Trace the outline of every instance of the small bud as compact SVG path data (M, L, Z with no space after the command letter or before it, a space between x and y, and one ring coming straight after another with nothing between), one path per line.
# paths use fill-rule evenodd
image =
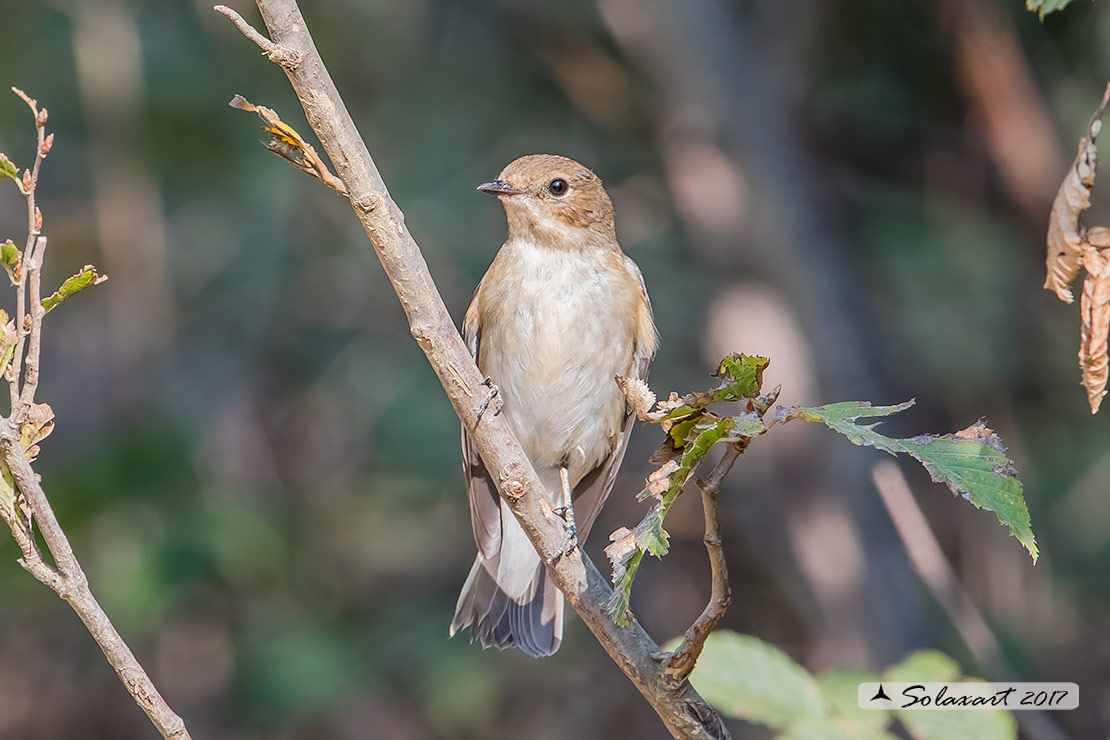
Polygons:
M41 231L43 224L43 219L42 214L40 209L36 205L34 215L34 230L37 232Z
M45 126L48 119L48 112L46 108L42 108L38 113L36 117L36 124L40 127Z
M25 193L29 192L32 184L31 179L31 174L30 169L25 169L22 178L22 188Z
M30 314L26 314L24 318L23 327L23 332L28 334L31 330L31 325L32 323Z
M46 156L52 148L53 143L54 139L54 134L50 132L45 138L40 151L42 156Z

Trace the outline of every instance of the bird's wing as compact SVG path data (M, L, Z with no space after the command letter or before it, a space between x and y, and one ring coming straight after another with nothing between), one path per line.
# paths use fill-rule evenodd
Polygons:
M498 491L472 443L464 425L462 431L463 470L469 498L473 533L481 558L492 561L499 554L501 539L501 516ZM463 338L473 357L477 360L481 333L477 318L477 305L480 293L480 285L465 316L462 328ZM490 406L497 404L495 399Z
M580 540L584 542L612 488L626 452L632 429L636 418L632 410L626 407L626 414L618 441L609 457L580 481L575 492L574 510ZM650 365L657 346L657 337L651 305L642 276L630 259L630 268L639 278L643 300L638 323L638 330L632 366L633 376L646 382Z

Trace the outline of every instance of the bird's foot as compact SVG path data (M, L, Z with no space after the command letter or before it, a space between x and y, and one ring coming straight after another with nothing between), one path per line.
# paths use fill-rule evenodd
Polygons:
M503 400L500 395L498 387L494 385L491 378L487 376L482 382L483 385L489 388L489 392L481 403L478 412L475 426L480 423L483 416L492 401L496 400L496 409L493 416L499 416L503 408Z
M577 527L574 518L572 506L562 506L554 509L554 512L562 518L567 523L566 533L558 552L546 561L548 565L552 565L558 561L561 557L571 555L579 546L577 534Z

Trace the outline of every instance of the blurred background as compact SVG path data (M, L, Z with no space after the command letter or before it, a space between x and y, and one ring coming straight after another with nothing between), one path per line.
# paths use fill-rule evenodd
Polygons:
M992 515L956 499L910 460L897 463L810 425L792 425L754 443L729 477L721 508L735 602L721 626L769 639L811 669L886 667L916 647L937 647L957 657L969 675L1080 683L1081 709L1022 725L1025 738L1107 738L1110 726L1110 435L1107 413L1091 418L1076 366L1078 312L1042 289L1044 235L1050 203L1110 72L1110 6L1078 2L1041 23L1016 0L684 0L524 0L319 0L302 4L319 48L457 319L505 234L499 204L473 190L516 156L537 151L569 154L601 174L616 205L619 240L645 273L663 342L650 380L659 393L704 387L719 357L731 351L768 354L785 404L861 399L919 404L884 428L890 433L953 432L984 416L1006 439L1020 472L1043 558L1035 565ZM575 617L558 655L540 662L447 639L447 625L474 552L460 470L458 425L347 202L262 149L256 118L225 105L238 92L310 133L284 76L206 2L0 0L0 149L23 167L33 154L31 115L7 87L18 85L47 107L56 137L38 195L51 245L44 284L52 286L89 261L112 277L48 317L41 393L59 418L36 466L104 607L197 739L666 738L658 719ZM0 739L156 738L70 609L16 565L17 547L0 536ZM699 500L687 496L669 516L673 555L641 569L632 608L659 642L682 633L709 595ZM588 552L599 562L606 534L643 516L636 499L660 430L641 427ZM13 186L0 183L0 238L24 239L25 205ZM735 723L736 738L766 738L764 730ZM1110 224L1110 208L1095 206L1087 223ZM232 4L257 25L257 10L239 0ZM925 553L916 568L905 542Z

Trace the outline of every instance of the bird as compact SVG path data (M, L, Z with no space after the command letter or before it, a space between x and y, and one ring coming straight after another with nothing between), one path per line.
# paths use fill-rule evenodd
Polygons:
M514 159L494 180L476 188L500 199L506 214L508 236L476 289L462 323L462 334L506 421L534 467L554 510L567 522L567 541L561 554L569 555L584 541L611 490L626 451L634 419L615 376L645 380L659 341L643 276L636 263L623 252L616 238L613 206L600 178L586 166L564 156L537 154ZM564 603L540 557L505 503L462 427L463 466L478 553L458 599L449 634L468 627L482 647L517 648L537 659L557 651L563 635Z

